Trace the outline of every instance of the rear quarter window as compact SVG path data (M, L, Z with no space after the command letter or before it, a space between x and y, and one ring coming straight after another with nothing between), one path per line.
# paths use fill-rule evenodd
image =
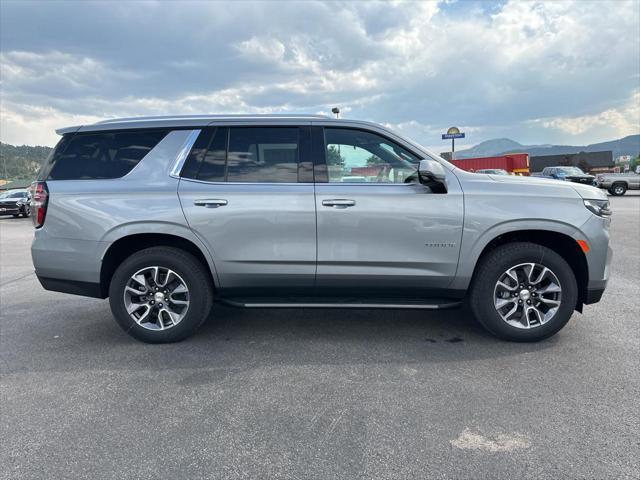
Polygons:
M138 131L127 131L84 133L65 135L60 141L43 167L39 175L39 180L76 180L109 179L119 178L129 173L167 134L169 130L142 130Z

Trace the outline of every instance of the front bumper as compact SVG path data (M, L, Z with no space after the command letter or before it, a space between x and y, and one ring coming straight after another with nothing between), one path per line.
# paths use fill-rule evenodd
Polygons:
M583 177L567 177L567 180L573 183L577 183L579 184L596 186L597 183L595 178Z
M19 207L17 206L0 206L0 215L13 215L17 214L22 213Z
M601 299L603 295L605 288L603 287L601 288L587 289L585 298L584 299L584 304L589 304L598 303Z
M588 304L595 303L599 301L607 285L610 273L610 268L613 252L609 244L610 237L609 232L609 228L611 219L599 217L595 215L591 215L590 219L574 234L575 240L581 239L586 240L590 250L585 254L588 267L588 279L583 296L583 303Z

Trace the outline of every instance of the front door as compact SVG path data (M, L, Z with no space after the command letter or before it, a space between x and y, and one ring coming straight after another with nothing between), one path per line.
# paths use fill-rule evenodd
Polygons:
M415 180L419 156L375 133L357 129L325 128L326 183L316 183L316 198L318 241L318 258L316 284L318 295L380 299L394 297L422 299L441 295L455 277L462 233L463 213L463 197L458 181L453 175L447 180L448 193L435 193Z
M303 171L311 172L311 167L301 160L301 139L307 130L297 127L222 127L203 130L185 165L179 187L179 195L186 218L192 230L202 239L213 256L221 294L229 296L289 296L313 292L316 256L316 237L314 189L310 176L304 183Z

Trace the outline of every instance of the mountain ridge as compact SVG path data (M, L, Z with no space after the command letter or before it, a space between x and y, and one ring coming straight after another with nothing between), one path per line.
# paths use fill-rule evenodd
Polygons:
M504 155L510 153L527 153L531 156L553 155L586 152L604 151L611 150L614 158L623 155L630 155L634 157L640 154L640 134L635 135L631 135L618 139L586 145L557 145L553 144L533 145L525 145L508 138L491 139L482 142L469 149L461 150L456 152L456 159Z

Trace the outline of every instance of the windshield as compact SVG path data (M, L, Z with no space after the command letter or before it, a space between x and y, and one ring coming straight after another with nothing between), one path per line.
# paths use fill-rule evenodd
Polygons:
M580 168L576 167L560 167L562 168L558 168L558 170L566 175L584 175L584 173Z
M17 198L24 197L28 194L25 192L17 192L9 191L1 194L0 195L0 199L13 198Z

